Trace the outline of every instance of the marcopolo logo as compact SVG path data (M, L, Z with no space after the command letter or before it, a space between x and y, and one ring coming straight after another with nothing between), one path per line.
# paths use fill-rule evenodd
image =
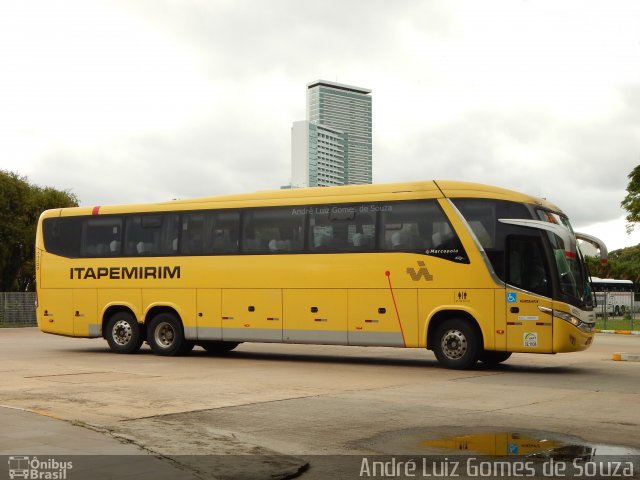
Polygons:
M413 281L418 281L423 278L427 281L433 281L433 276L429 272L426 266L424 261L418 261L417 263L420 268L416 272L416 269L411 267L407 267L406 271L410 276Z
M10 456L8 460L9 476L12 480L18 478L38 480L67 480L67 471L73 469L73 462L69 461L60 461L55 459L49 458L42 460L37 457L19 456Z

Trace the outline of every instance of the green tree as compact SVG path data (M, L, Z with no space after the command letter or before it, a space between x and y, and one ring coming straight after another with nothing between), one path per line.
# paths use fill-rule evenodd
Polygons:
M597 277L604 278L624 279L633 281L636 291L640 291L640 245L637 246L624 248L610 252L608 263L603 264L595 257L588 257L586 258L590 274Z
M640 222L640 165L637 165L628 176L630 180L627 189L627 194L621 203L621 206L629 213L626 217L627 222L627 232L632 233L636 223Z
M0 170L0 291L18 291L33 290L35 274L34 263L35 233L39 216L46 209L75 206L79 205L75 195L67 191L62 191L47 187L41 187L30 184L26 178L12 172Z

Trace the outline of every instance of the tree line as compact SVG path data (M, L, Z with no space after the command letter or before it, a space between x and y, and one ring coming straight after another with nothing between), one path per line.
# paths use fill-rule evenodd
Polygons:
M640 292L640 245L629 247L613 251L609 253L609 261L605 264L600 263L599 259L592 257L587 257L587 261L590 275L595 277L621 279L630 280L634 282L634 287L636 292Z
M78 199L74 194L68 191L62 191L49 187L42 187L30 183L27 178L10 171L0 170L0 291L35 291L35 273L34 256L36 227L40 214L47 209L78 206Z

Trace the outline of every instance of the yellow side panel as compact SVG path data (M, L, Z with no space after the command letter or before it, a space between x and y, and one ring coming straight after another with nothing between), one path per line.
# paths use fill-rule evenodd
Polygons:
M100 330L97 312L97 289L75 289L73 292L73 310L74 336L87 337L92 336L96 336Z
M347 291L342 289L284 289L283 294L283 341L295 343L347 344Z
M468 289L460 288L458 289L423 289L418 292L420 327L420 346L425 346L427 339L428 324L435 315L442 311L453 312L464 312L472 317L477 323L481 330L484 341L484 348L494 350L495 328L495 289Z
M143 323L144 319L142 308L141 289L98 289L98 309L101 319L104 321L103 315L107 308L111 306L125 306L131 310L139 323Z
M73 324L74 326L73 313L73 295L71 289L40 289L38 295L38 313L37 317L40 330L44 332L70 336L74 335Z
M505 289L497 289L495 292L495 311L494 340L495 350L500 351L506 351L507 347L507 335L506 320L505 311L506 313L505 304Z
M348 301L348 316L349 344L356 345L377 345L418 347L417 294L416 289L393 290L393 296L390 289L350 289ZM394 297L398 308L397 313L394 303Z
M451 300L453 295L451 290L445 289L420 289L418 292L418 307L419 329L419 346L426 347L428 326L430 320L437 312L443 309L451 309Z
M282 342L282 289L222 289L222 332L224 340L237 341L257 341Z
M551 353L553 346L553 320L551 314L540 311L540 306L548 311L552 310L552 300L524 291L507 288L506 297L507 341L507 351L516 352Z
M197 330L196 337L200 340L222 340L221 315L221 289L197 289Z
M142 297L145 315L152 307L165 306L173 308L177 312L181 319L185 329L194 329L197 327L196 306L196 289L146 289L142 291Z

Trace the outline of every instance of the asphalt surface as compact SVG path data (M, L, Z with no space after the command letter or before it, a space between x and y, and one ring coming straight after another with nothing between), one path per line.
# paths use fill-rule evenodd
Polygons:
M580 448L613 447L634 454L640 451L640 362L613 362L612 353L640 354L640 336L598 335L594 346L586 352L556 356L518 355L496 369L479 368L463 373L439 368L430 352L379 348L244 344L227 357L212 357L199 350L183 358L157 358L146 349L134 356L111 354L104 341L48 336L31 329L0 329L0 457L70 458L74 467L66 478L287 478L342 478L338 460L341 456L447 454L447 450L425 449L425 445L455 436L497 434L543 435Z

